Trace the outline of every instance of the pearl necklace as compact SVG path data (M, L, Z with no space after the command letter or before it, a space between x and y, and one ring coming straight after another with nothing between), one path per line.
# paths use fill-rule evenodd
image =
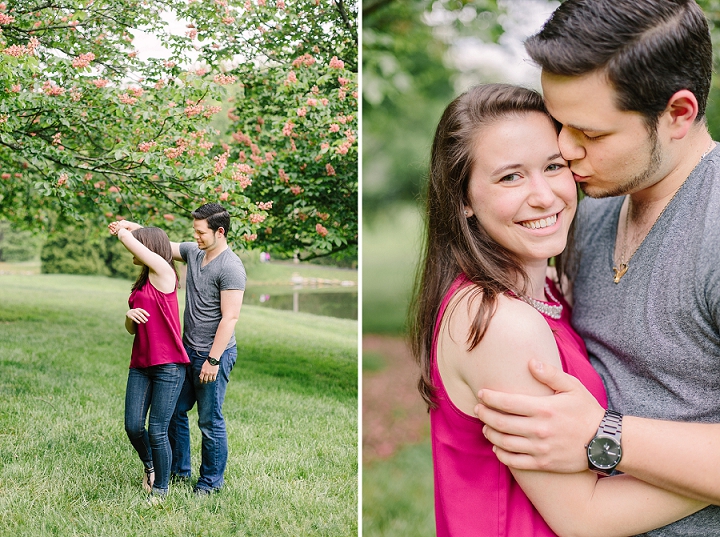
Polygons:
M525 295L519 294L519 298L534 308L541 313L555 320L560 319L564 307L559 302L554 296L551 291L548 284L546 282L544 289L546 295L554 304L541 301Z

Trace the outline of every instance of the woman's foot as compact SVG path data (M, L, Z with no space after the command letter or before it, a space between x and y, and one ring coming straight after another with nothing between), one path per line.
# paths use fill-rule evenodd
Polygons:
M144 470L143 481L142 485L144 490L149 494L151 494L155 476L154 467L145 467Z

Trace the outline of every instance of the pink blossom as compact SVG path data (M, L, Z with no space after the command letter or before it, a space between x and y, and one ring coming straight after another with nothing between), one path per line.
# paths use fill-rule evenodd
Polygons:
M271 162L273 161L276 154L275 152L266 152L265 155L264 160L265 158L265 162Z
M330 144L325 142L323 143L321 143L321 150L328 150L330 146Z
M203 142L198 143L198 146L202 149L208 150L211 149L214 145L214 143L213 142L205 141Z
M214 171L215 175L222 173L226 167L229 154L228 152L221 154L214 157L215 162Z
M264 159L261 156L253 154L250 158L255 164L259 166L263 164L264 163Z
M344 67L344 63L343 61L338 59L337 56L333 56L329 63L329 67L332 68L339 69L343 69Z
M61 138L62 134L59 132L58 132L54 134L52 138L52 144L55 145L60 145L61 143Z
M292 135L292 131L295 125L294 124L290 119L289 121L287 121L282 130L282 134L285 136L290 136Z
M179 157L184 152L184 148L168 148L163 151L165 155L168 159L173 160Z
M336 175L336 173L333 167L329 162L327 165L326 163L326 171L328 176L332 176Z
M116 186L113 185L107 190L112 193L116 193L120 192L120 189Z
M336 133L340 131L340 126L337 124L334 123L330 125L329 130L332 133Z
M1 178L6 180L11 178L11 174L6 172L1 174L0 176Z
M297 109L297 114L299 117L303 117L306 116L307 113L307 109L304 107Z
M243 234L241 238L246 241L249 242L255 241L257 238L257 234Z
M340 154L341 155L345 155L349 152L348 151L352 144L346 141L340 146L336 149L336 153Z
M144 92L143 88L139 87L130 87L129 89L128 87L128 92L133 94L136 97L141 97Z
M186 36L190 38L192 40L196 38L198 34L198 33L197 29L193 28L187 31L186 32Z
M221 21L222 23L228 25L234 23L235 19L234 17L227 15L221 19Z
M131 51L133 52L129 52L128 55L129 58L135 58L137 56L138 52L136 51Z
M42 89L44 93L50 96L54 96L63 95L65 91L65 89L58 86L53 82L47 79L43 84Z
M286 6L284 0L277 0L276 3L277 10L278 9L284 10Z
M355 139L354 131L350 129L349 129L345 131L345 135L348 141L349 141L352 143L354 142L356 138Z
M211 106L207 107L203 114L203 117L208 118L220 112L222 108L222 107L218 105L219 106Z
M110 80L104 79L95 79L90 81L90 83L94 84L97 88L102 88L108 85L109 81Z
M72 62L72 66L79 69L87 67L90 63L95 60L95 55L91 52L85 54L81 54L75 58Z
M202 113L204 109L204 105L200 103L195 104L189 104L184 110L185 115L189 118L193 117Z
M95 183L94 186L97 189L104 189L106 184L107 183L103 180L102 180Z
M68 174L64 172L62 173L61 173L57 182L57 186L61 186L66 185L66 184L68 180Z
M20 93L21 89L21 85L19 84L15 84L10 87L10 91L16 93Z
M357 100L359 95L358 91L353 91L351 94L353 98Z
M350 80L343 77L338 77L338 82L339 82L341 86L343 86L347 85L350 81Z
M271 209L273 205L273 201L268 201L270 202L258 202L257 205L260 210L264 210L266 211Z
M155 141L150 141L148 142L142 142L138 144L138 150L142 152L146 152L150 151L153 147L157 146L157 142Z
M172 214L171 214L167 213L169 214L164 214L163 217L165 219L168 221L173 221L175 220L175 216Z
M219 199L221 201L226 201L228 198L229 197L229 193L227 192L222 192L224 193L220 194Z
M121 103L130 105L134 105L137 101L138 99L134 97L132 97L128 94L127 93L123 93L118 96L118 99Z
M280 169L278 173L279 173L280 180L281 178L287 184L290 178L286 172L285 173L284 169Z
M258 6L262 6L261 7L266 5L266 0L258 0Z
M161 79L154 84L154 88L157 90L158 90L164 87L166 83L165 80Z
M327 106L329 104L329 100L326 98L322 98L321 101L320 101L323 106Z
M236 77L232 75L217 74L213 79L216 84L221 85L226 85L234 83L236 81Z
M338 98L340 101L344 101L346 97L346 93L342 88L338 90Z
M237 142L239 143L243 143L249 146L252 142L250 137L240 131L237 132L232 134L233 139Z
M165 61L163 65L164 65L165 68L172 68L176 66L176 62L168 60L169 61Z
M291 193L295 195L298 195L303 192L303 190L300 186L296 185L291 185L290 188Z
M290 71L287 78L284 82L284 85L288 86L289 85L294 83L297 82L297 77L294 71Z
M314 98L308 98L307 103L305 103L309 106L317 106L318 102L318 100Z
M16 20L13 16L7 15L3 13L0 13L0 25L7 25L12 23Z
M324 221L328 219L329 215L328 213L323 213L317 212L316 215L318 217L322 220Z
M250 223L255 224L263 222L266 218L266 216L261 214L255 213L254 214L250 214L248 218L250 222Z
M317 225L316 223L316 231L321 237L325 237L328 233L328 231L325 227L318 223Z
M74 88L70 90L71 99L75 102L79 101L82 97L82 93L76 88Z

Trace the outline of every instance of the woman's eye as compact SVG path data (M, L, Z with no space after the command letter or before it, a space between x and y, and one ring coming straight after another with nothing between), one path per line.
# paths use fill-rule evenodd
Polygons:
M556 171L562 169L566 167L564 164L555 163L549 164L546 170L549 171Z
M513 182L519 179L520 175L516 173L514 174L510 174L505 176L500 179L500 182Z

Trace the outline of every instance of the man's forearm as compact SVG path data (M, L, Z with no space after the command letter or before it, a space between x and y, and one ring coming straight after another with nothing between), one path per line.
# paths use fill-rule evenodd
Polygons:
M623 420L623 432L622 437L623 457L618 470L659 487L690 497L711 503L720 505L720 465L713 463L717 460L720 449L720 424L673 422L625 416Z
M237 319L231 319L223 318L219 323L213 343L210 352L210 356L214 358L219 358L226 349L228 343L231 339L234 332Z

